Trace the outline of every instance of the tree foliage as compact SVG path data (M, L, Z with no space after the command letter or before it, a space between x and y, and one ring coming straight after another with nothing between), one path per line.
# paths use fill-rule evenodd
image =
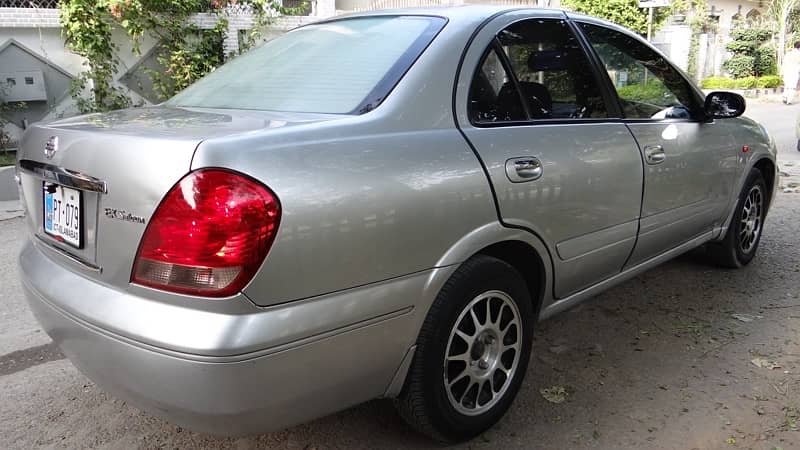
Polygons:
M562 0L561 4L565 7L585 14L600 17L628 28L642 35L647 34L648 10L645 8L639 8L638 4L638 0L605 0L601 1L593 0ZM662 25L668 16L670 8L655 8L654 12L653 29L655 31Z
M774 48L769 44L772 38L772 30L766 27L741 24L731 31L730 35L733 40L726 45L726 49L734 54L722 65L734 78L757 77L775 74L777 70Z
M9 102L5 100L9 86L4 82L0 82L0 150L5 151L11 142L11 138L10 133L7 132L5 128L10 121L7 117L8 114L24 109L26 103L22 102Z
M122 108L130 105L130 99L120 89L113 85L113 78L118 66L118 60L116 56L117 47L112 41L113 26L109 14L110 3L106 0L64 0L59 6L61 22L63 27L67 47L85 59L86 70L80 73L73 83L71 93L76 98L78 108L83 112L98 110L103 111ZM88 99L79 95L91 85L91 95Z
M792 19L792 15L800 6L800 0L771 0L767 11L768 17L776 24L778 40L777 65L779 69L782 65L783 53L787 50L788 44L793 44L788 41L791 35L793 23Z

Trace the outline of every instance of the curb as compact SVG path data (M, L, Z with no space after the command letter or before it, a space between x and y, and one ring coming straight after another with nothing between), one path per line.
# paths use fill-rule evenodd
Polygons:
M10 201L19 199L19 193L17 184L14 177L15 175L15 166L8 166L4 167L0 167L0 202Z

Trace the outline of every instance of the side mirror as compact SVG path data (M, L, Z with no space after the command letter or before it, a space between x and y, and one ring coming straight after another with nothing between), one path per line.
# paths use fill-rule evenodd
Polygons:
M707 117L718 119L733 118L740 116L744 113L746 106L746 100L740 95L735 93L722 91L714 91L707 95L705 100L704 109Z

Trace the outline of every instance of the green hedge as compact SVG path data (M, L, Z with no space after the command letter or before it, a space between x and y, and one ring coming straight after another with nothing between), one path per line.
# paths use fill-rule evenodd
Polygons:
M770 75L766 76L758 78L757 88L774 88L778 87L782 85L782 81L780 76L776 75Z
M741 78L735 80L735 84L736 88L741 89L752 89L756 88L757 84L757 78L753 76Z
M733 79L725 77L710 77L702 80L701 85L702 89L742 89L765 88L774 88L782 85L781 78L775 74L761 77L746 77L737 79Z
M643 101L658 104L663 101L664 93L667 92L663 84L657 80L652 80L644 84L633 84L618 88L618 93L621 98L632 101Z
M702 89L736 89L736 81L730 78L726 77L710 77L702 80L701 85Z

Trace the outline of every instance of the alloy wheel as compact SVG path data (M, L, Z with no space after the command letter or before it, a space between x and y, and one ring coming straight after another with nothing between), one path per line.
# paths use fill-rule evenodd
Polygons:
M754 247L762 230L763 204L763 195L761 187L757 185L751 188L746 197L742 209L740 223L739 244L740 248L743 253L749 253Z
M500 291L487 291L477 296L463 309L450 333L444 361L444 383L448 399L455 410L465 415L473 416L481 414L492 408L503 396L511 383L519 364L522 345L522 334L519 309L509 295Z

